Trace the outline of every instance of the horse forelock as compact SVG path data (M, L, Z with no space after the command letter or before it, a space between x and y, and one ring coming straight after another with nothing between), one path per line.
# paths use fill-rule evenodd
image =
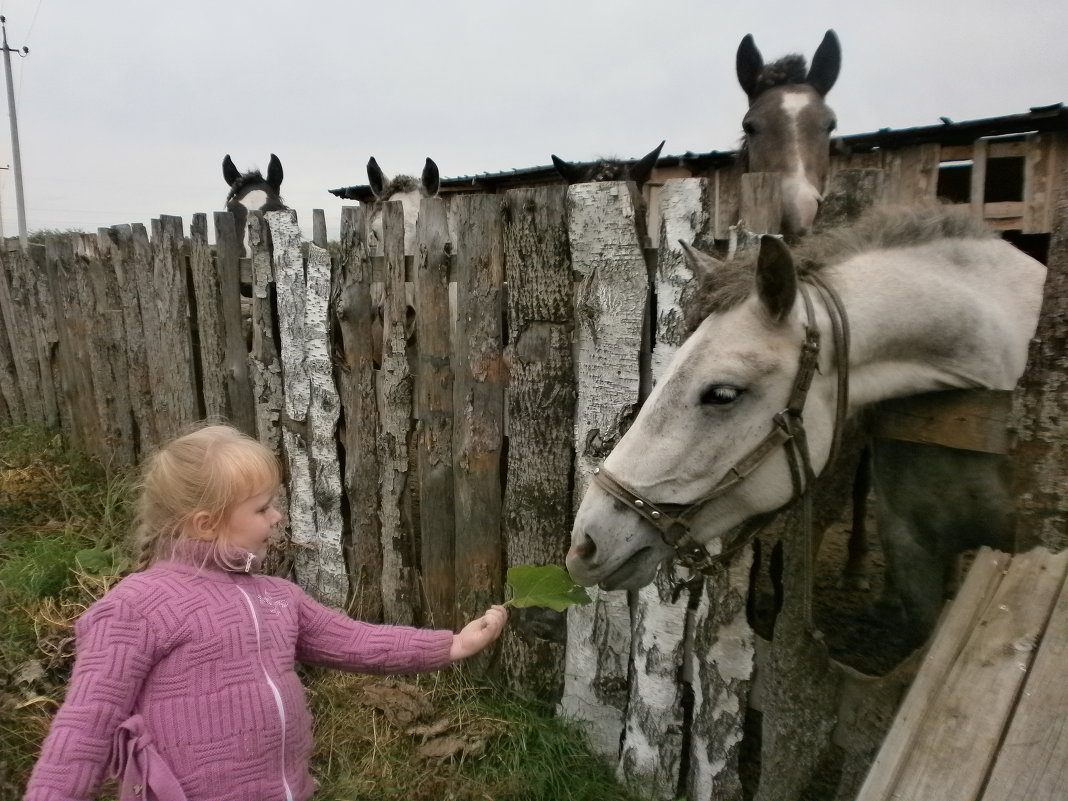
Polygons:
M796 54L790 54L764 66L757 78L755 84L757 90L754 97L769 89L780 86L805 83L808 70L807 62L804 56Z
M389 199L398 194L409 192L420 192L425 191L422 182L418 179L412 176L406 175L398 175L390 180L379 199L384 201Z
M943 239L989 239L998 237L982 221L959 209L935 204L922 204L914 206L888 206L872 209L854 223L808 235L790 250L795 262L802 271L812 272L821 270L867 252L920 245ZM686 334L690 335L710 314L726 312L738 306L753 293L757 252L751 250L742 257L724 262L712 275L699 280L693 291L684 297L683 312Z
M257 189L265 192L269 199L263 206L263 210L283 210L287 208L284 204L280 195L276 194L257 169L240 175L232 184L226 200L228 206L234 203L241 203L241 199L250 192Z

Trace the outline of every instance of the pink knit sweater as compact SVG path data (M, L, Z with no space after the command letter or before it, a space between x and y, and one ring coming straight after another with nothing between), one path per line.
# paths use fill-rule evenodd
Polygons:
M122 580L80 618L76 626L77 657L66 700L54 720L26 790L25 801L90 801L107 769L122 780L121 800L203 801L307 801L314 789L309 770L311 720L295 665L296 661L367 673L408 673L435 670L448 664L453 632L361 623L322 606L290 582L273 577L226 571L205 563L204 549L195 547Z

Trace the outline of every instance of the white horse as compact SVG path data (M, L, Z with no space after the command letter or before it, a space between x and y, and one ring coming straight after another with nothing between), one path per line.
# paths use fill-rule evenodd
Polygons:
M781 240L764 236L756 264L747 270L697 254L705 289L696 329L681 347L633 423L595 476L577 512L566 566L578 583L611 589L637 588L650 582L663 560L697 546L714 553L728 549L743 526L788 504L827 464L842 419L882 400L953 389L1011 390L1022 375L1040 309L1046 267L968 219L937 208L876 212L848 231L810 237L801 249L826 265L806 276ZM929 510L962 499L946 496L950 488L978 507L968 520L984 517L982 505L1005 500L987 487L991 473L978 469L977 486L971 486L953 457L928 464L921 478L902 474L892 455L874 460L880 533L900 540L889 554L906 611L921 637L934 625L942 600L941 575L948 554L972 545L959 529L961 514L945 522ZM832 333L847 320L851 346ZM815 354L812 332L822 335ZM809 459L790 459L801 450Z
M822 199L830 162L830 137L837 124L835 115L824 98L836 82L841 64L840 46L835 32L828 29L808 68L802 55L790 55L766 65L751 35L746 35L740 44L736 56L737 77L749 100L749 108L743 119L743 152L747 161L747 172L781 173L783 208L782 230L788 235L799 235L811 228Z
M241 257L247 254L245 241L247 236L246 223L248 210L275 211L288 209L280 195L280 188L283 178L283 169L279 159L273 152L270 157L266 179L257 169L242 173L234 165L229 154L225 156L222 164L223 176L230 190L226 199L225 208L234 215L236 231L240 242Z

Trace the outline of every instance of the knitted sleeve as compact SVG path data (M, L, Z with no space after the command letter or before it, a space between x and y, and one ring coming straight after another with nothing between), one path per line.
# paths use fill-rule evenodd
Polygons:
M88 801L94 797L110 758L113 740L118 725L129 717L147 674L157 659L158 645L155 633L145 618L121 600L106 595L81 617L75 627L76 659L65 701L55 716L28 784L24 801Z
M378 625L357 621L320 604L305 593L299 592L299 624L297 660L308 664L323 665L353 672L387 674L424 672L439 669L451 663L449 654L453 638L452 631L424 629L402 626Z

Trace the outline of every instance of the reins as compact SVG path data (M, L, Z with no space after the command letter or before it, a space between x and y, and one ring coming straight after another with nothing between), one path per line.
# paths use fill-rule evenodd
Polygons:
M811 487L815 479L803 419L803 411L812 380L818 369L821 338L807 284L819 295L830 319L837 374L837 401L829 464L839 452L848 404L849 327L845 310L836 292L817 273L807 270L800 273L798 288L806 313L805 338L800 348L799 365L785 408L772 417L772 430L728 471L709 491L687 504L657 503L626 485L602 466L595 469L592 478L598 486L654 526L665 543L674 550L677 563L705 576L715 573L758 535L771 517L739 527L737 536L724 544L718 553L712 554L692 536L691 526L693 519L704 506L740 485L780 446L785 448L795 499L801 499L806 540L804 566L806 577L803 603L806 619L811 620L811 580L814 570L812 531Z

